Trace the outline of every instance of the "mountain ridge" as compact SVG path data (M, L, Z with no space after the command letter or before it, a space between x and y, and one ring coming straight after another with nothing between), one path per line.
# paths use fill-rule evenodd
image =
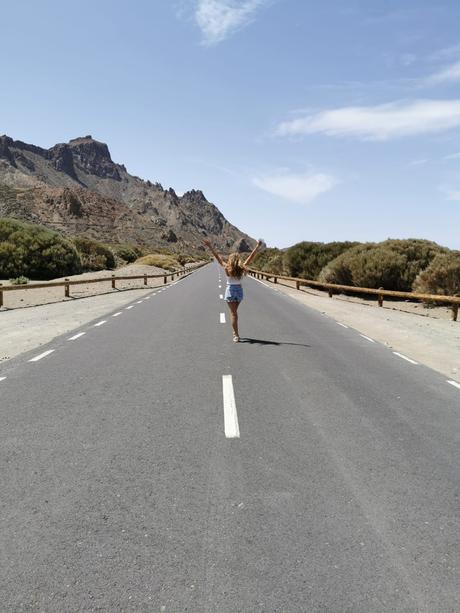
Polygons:
M4 185L0 193L0 215L41 223L65 234L83 234L104 242L133 242L154 247L167 247L174 251L202 249L201 240L207 238L213 241L218 249L225 251L248 251L256 242L230 223L213 203L208 201L201 190L193 189L178 197L173 188L164 189L160 183L142 179L130 174L124 165L113 161L107 144L94 139L89 135L72 139L67 143L59 143L47 149L2 135L0 139L0 184Z

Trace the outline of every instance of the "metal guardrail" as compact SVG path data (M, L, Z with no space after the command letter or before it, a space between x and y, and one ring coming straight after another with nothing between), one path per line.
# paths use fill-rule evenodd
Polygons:
M272 279L275 284L279 279L294 282L296 283L296 289L300 290L301 285L315 288L328 290L329 297L332 298L334 293L342 292L368 294L377 296L379 306L382 307L385 296L389 297L402 298L406 300L429 302L435 302L450 305L452 309L452 317L453 321L457 321L459 305L460 305L460 296L453 296L422 294L418 293L394 291L381 288L377 289L357 287L337 284L323 283L306 279L273 274L249 268L248 272L256 278L269 280Z
M0 282L0 307L3 307L3 293L12 291L40 289L55 287L64 287L64 297L70 297L70 286L79 285L84 285L94 283L111 282L112 289L116 289L116 281L143 279L143 285L148 286L148 279L157 278L163 278L163 284L167 284L167 280L170 276L172 281L175 277L186 275L207 264L207 262L196 265L185 268L179 269L167 274L144 275L122 276L111 275L110 277L105 277L90 279L73 280L67 279L63 281L52 281L48 282L19 285L13 285L3 286Z

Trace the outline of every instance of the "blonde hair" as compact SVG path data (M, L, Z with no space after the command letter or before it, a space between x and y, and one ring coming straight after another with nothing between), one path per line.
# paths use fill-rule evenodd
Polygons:
M246 269L238 253L230 254L226 263L224 267L225 272L229 277L233 277L239 279L246 273Z

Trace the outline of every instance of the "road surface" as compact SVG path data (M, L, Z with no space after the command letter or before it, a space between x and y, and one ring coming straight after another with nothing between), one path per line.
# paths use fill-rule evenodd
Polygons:
M244 280L246 296L240 308L241 343L233 343L218 265L213 264L177 282L31 352L0 366L0 459L1 465L0 604L1 611L100 611L369 613L404 612L451 613L460 611L459 576L459 461L460 389L441 375L336 322L251 278Z

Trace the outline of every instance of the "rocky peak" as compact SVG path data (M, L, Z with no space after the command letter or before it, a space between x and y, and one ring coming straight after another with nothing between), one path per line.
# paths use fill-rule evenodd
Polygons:
M107 144L94 140L90 134L86 136L70 140L67 146L71 153L74 162L80 169L89 174L95 175L99 177L115 179L120 182L121 178L117 166L112 160ZM56 145L53 149L62 145Z

